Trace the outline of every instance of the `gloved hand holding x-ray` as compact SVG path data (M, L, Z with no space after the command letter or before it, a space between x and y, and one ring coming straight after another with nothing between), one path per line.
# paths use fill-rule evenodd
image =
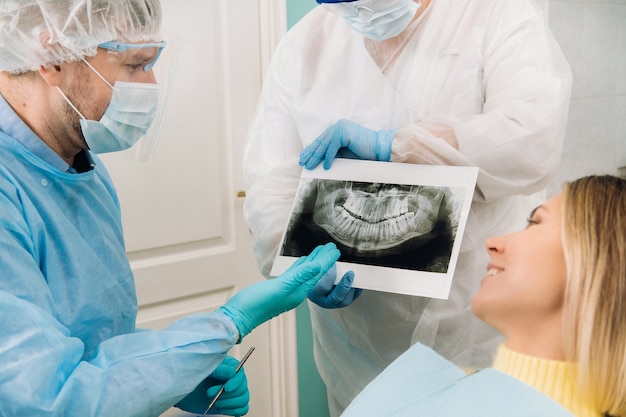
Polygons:
M316 247L308 256L301 257L286 271L276 278L256 283L238 292L219 309L231 318L239 331L240 339L244 337L259 325L282 313L292 309L299 305L307 296L309 292L338 259L341 254L334 243L329 243L325 245Z
M329 276L328 271L341 255L333 242L317 247L307 256L300 257L286 272L274 279L256 283L238 292L219 309L232 319L239 332L240 341L256 327L274 317L299 305L320 280ZM247 414L248 408L249 394L244 370L236 371L238 361L229 356L217 368L188 395L175 406L191 413L203 413L223 385L224 391L213 407L209 410L209 414L217 414L237 416ZM331 277L334 282L335 272Z
M311 169L315 168L320 162L324 161L324 169L329 169L334 159L337 155L369 160L389 161L391 156L391 146L397 129L391 130L381 130L377 131L369 129L348 120L342 119L328 128L312 143L300 153L299 165Z
M352 284L354 280L354 271L347 271L337 285L334 285L337 275L337 270L336 265L333 265L320 280L316 286L309 292L308 299L323 308L340 308L348 306L361 295L363 289L357 288L353 288Z

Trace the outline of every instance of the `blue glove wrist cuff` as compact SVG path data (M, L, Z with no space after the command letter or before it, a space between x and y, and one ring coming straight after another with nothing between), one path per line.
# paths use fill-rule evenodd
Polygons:
M236 343L241 343L242 339L255 327L251 326L247 326L244 322L247 320L231 310L227 305L222 305L224 306L220 306L218 310L231 319L237 329L239 333L239 337Z
M392 130L383 130L378 132L379 135L377 143L376 155L376 159L380 161L389 162L391 157L391 153L392 143L395 137L395 135L398 129L394 129Z

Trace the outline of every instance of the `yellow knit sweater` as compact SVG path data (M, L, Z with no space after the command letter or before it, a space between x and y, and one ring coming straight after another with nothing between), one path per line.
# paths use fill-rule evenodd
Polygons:
M503 345L498 350L493 367L522 381L550 397L567 409L576 417L601 417L602 413L583 403L580 398L576 396L572 375L574 365L570 363L534 357L511 351Z

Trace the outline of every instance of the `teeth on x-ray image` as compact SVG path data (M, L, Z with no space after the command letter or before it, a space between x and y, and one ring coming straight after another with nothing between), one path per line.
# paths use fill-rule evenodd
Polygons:
M281 255L292 256L302 256L319 244L334 240L342 253L342 261L398 268L438 272L446 272L449 263L459 212L453 189L445 187L357 182L325 179L310 179L308 185L301 187L300 202L295 206Z
M318 195L313 214L313 221L327 232L339 243L362 252L368 252L393 248L411 239L425 235L431 232L436 224L444 193L441 188L412 185L406 186L400 185L341 182L326 180L318 182Z

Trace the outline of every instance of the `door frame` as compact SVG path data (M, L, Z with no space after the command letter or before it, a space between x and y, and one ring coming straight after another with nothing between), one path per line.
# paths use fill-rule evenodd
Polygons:
M272 400L274 416L287 417L295 417L299 416L296 328L296 314L294 310L283 314L269 322L269 333L271 349L271 376L272 392L274 396ZM287 17L286 0L259 0L259 30L261 54L261 64L262 72L260 80L264 80L265 74L279 40L287 32Z

